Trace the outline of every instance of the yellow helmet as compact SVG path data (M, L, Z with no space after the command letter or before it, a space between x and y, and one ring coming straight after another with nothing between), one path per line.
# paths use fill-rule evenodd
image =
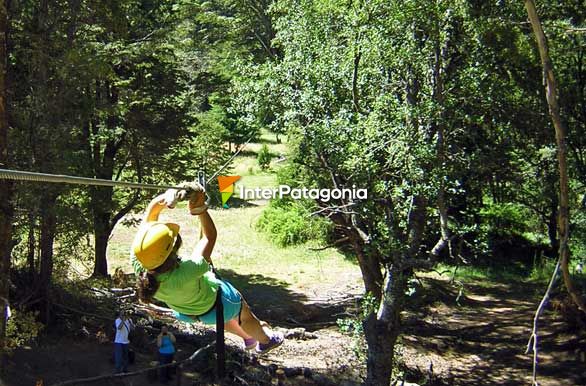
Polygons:
M179 225L173 223L153 222L148 222L140 227L134 239L132 249L135 255L145 269L152 270L162 265L173 250L174 243L180 229Z

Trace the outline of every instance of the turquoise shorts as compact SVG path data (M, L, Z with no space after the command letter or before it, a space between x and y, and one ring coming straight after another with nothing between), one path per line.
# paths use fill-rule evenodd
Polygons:
M222 290L222 298L224 321L227 322L238 317L240 313L242 305L242 298L238 290L228 282L223 280L220 285ZM190 316L174 311L174 315L178 320L190 323L192 323L198 320L205 324L212 325L216 324L216 308L214 307L208 313L198 316L197 319Z

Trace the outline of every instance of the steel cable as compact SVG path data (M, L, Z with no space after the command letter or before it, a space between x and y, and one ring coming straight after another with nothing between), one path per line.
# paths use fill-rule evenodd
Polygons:
M167 185L160 185L139 183L119 181L73 176L42 173L3 169L0 169L0 179L4 179L22 181L47 182L52 183L64 183L82 185L109 186L116 187L121 187L137 189L159 190L164 189L183 189L182 187Z

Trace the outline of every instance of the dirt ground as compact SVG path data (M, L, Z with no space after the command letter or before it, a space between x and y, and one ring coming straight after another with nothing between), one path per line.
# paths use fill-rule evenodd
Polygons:
M437 278L427 277L422 279L423 287L404 315L404 333L401 344L408 380L412 382L442 385L531 385L532 355L524 353L530 331L534 310L543 290L540 286L518 282L514 284L477 283L466 285L464 294L456 304L458 289ZM305 369L305 376L297 374L286 381L288 385L338 384L347 386L359 384L365 375L364 364L355 357L352 337L341 333L336 320L355 314L361 291L353 277L341 277L338 283L324 288L317 284L312 288L287 288L266 278L243 290L259 317L286 331L301 327L308 333L304 336L288 339L283 346L263 358L232 359L227 365L232 371L237 364L239 371L233 371L224 384L270 384L277 381L267 373L276 368L292 368ZM73 331L62 339L53 335L42 340L41 345L19 349L10 360L10 370L5 380L6 386L36 385L40 379L45 386L64 380L113 373L113 366L110 360L112 349L111 343L97 343L92 331L88 334ZM586 337L569 332L566 323L548 309L541 323L538 377L541 385L586 385ZM129 371L146 368L155 357L153 337L140 347L135 347L136 361ZM211 384L194 369L187 367L182 379L182 385ZM202 341L214 339L211 330L176 322L173 327L202 336ZM137 385L148 384L144 375L121 380L91 383L97 385ZM191 343L180 343L176 359L188 357L197 348ZM229 352L240 352L241 342L229 337ZM235 282L250 279L225 271L225 276ZM204 373L214 372L208 363ZM432 303L430 307L419 306Z
M532 326L535 309L544 291L543 286L519 282L511 284L487 283L473 283L465 286L464 295L456 305L458 289L448 286L446 281L426 278L427 293L438 298L434 305L423 312L410 312L404 320L405 332L403 339L407 366L429 373L432 368L432 379L448 385L531 385L533 355L525 353ZM554 312L547 310L539 321L539 361L537 377L540 385L586 385L586 337L583 329L580 335L570 331L567 324Z

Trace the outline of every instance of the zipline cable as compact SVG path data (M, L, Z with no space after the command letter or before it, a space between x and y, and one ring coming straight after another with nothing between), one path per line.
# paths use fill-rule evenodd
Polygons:
M183 187L178 186L138 183L83 177L24 171L5 169L0 169L0 179L23 181L58 183L64 183L82 185L122 187L136 189L160 190L165 189L183 189ZM248 143L252 140L253 136L251 136L236 153L233 154L228 161L217 170L206 182L207 184L214 178L245 148ZM198 179L202 182L202 177L198 174Z
M217 170L207 181L208 184L213 178L214 178L232 161L248 144L252 139L254 136L254 134L249 137L249 138L236 153L233 154L228 161Z
M21 181L47 182L52 183L64 183L82 185L109 186L116 187L123 187L137 189L159 190L164 189L183 189L182 187L167 185L158 185L109 180L74 176L64 175L59 175L43 173L23 171L3 169L0 169L0 179L16 180Z

